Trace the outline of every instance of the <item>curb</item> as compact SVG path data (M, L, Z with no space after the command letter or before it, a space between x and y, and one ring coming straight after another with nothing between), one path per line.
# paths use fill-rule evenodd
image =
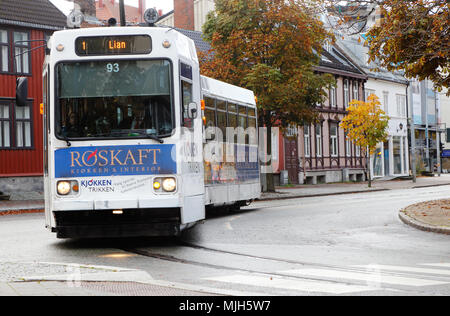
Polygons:
M12 209L8 210L0 210L0 216L16 215L25 214L40 213L44 213L44 209Z
M315 197L326 196L341 195L352 194L363 193L367 193L385 191L389 191L392 189L373 189L369 190L365 190L349 191L339 192L323 193L304 195L297 195L293 196L293 195L288 196L272 197L256 199L254 200L258 202L269 201L279 200L294 199L302 198Z
M417 229L428 232L431 232L443 234L450 235L450 229L449 227L439 226L434 226L426 224L415 219L404 213L404 209L399 210L399 217L402 222Z

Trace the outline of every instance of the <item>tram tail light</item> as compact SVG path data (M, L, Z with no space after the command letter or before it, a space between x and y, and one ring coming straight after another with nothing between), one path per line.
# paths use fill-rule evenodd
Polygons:
M205 109L205 100L201 100L201 110L204 111Z

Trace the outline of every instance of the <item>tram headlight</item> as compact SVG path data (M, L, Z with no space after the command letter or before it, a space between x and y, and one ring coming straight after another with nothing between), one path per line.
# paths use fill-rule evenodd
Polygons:
M71 189L71 185L69 181L58 181L57 184L57 191L59 195L67 195L70 193Z
M174 178L165 178L162 183L162 188L167 192L172 192L176 190L176 179Z

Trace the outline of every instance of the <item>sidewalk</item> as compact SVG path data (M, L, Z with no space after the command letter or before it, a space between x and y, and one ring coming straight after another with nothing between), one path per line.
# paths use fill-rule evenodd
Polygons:
M281 186L283 187L276 187L276 192L272 193L263 193L260 200L272 200L292 198L309 197L328 195L347 194L353 193L382 191L400 189L408 189L446 185L450 185L450 174L443 174L439 177L417 177L416 184L411 180L391 179L393 180L373 180L371 189L369 188L367 182L351 183L335 183L311 185L299 185L291 187Z
M389 180L374 180L370 189L366 182L354 183L334 183L311 185L298 185L290 187L284 186L280 187L276 187L276 192L268 193L262 193L260 201L275 200L331 195L381 191L399 189L409 189L435 186L450 185L450 174L443 174L439 177L418 177L416 183L413 183L412 180L401 180L397 179ZM4 201L0 200L0 215L35 212L43 211L44 206L44 200L26 200Z

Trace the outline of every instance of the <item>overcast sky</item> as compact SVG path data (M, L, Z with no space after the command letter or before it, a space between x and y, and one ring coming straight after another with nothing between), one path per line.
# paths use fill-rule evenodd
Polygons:
M156 9L161 9L163 10L163 14L167 13L172 10L173 10L173 1L171 0L146 0L146 8L152 7L156 7ZM57 6L61 11L67 15L73 8L73 1L61 0L50 0L53 4ZM125 4L137 7L138 5L138 0L125 0ZM107 1L109 0L105 0L103 1ZM115 1L118 2L118 0Z

